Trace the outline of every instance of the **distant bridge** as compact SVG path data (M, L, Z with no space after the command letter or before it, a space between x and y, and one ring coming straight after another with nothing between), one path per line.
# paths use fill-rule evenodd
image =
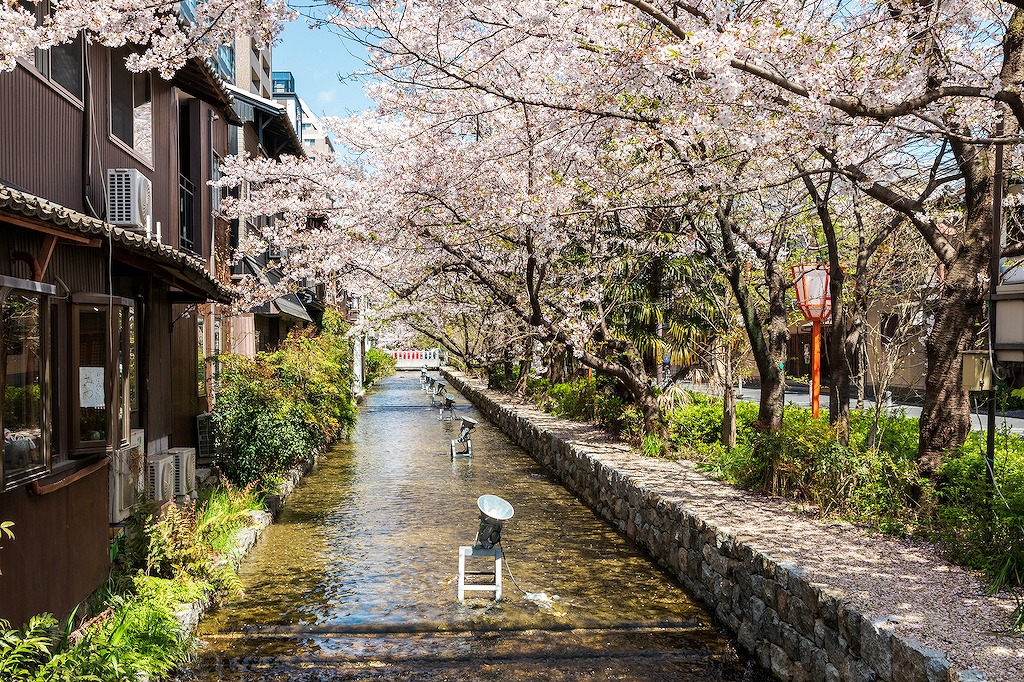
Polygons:
M443 354L441 348L421 349L402 348L402 349L388 351L397 361L396 370L419 370L425 366L428 369L439 369L444 361Z

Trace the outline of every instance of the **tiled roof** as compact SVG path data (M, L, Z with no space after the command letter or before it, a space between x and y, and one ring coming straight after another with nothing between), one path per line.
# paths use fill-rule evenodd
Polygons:
M213 299L223 302L230 302L233 298L233 291L215 280L206 268L206 263L198 257L181 251L139 233L119 227L0 183L0 218L5 213L16 215L56 227L68 233L109 239L126 250L150 259L164 267L171 275L201 289Z

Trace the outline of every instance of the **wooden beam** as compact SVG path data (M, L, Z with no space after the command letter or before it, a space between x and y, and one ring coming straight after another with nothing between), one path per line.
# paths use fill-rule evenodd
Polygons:
M102 241L101 239L70 233L60 229L9 214L5 214L0 219L5 222L53 236L84 246L97 247L101 245Z
M37 495L45 495L50 494L68 486L78 481L107 466L110 461L110 456L103 456L102 458L84 468L78 470L68 476L53 483L43 485L38 481L33 482L31 488L33 493Z
M39 266L41 275L41 279L44 277L55 248L58 239L56 235L48 234L41 247L37 259Z

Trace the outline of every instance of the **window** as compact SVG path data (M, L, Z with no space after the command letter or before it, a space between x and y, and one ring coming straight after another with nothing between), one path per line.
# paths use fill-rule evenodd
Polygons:
M49 421L47 369L48 343L48 296L54 292L51 286L0 276L0 367L3 371L4 389L0 397L3 438L2 482L4 490L49 473Z
M69 43L58 45L48 49L35 49L34 67L45 78L79 101L83 100L83 40L81 32ZM37 23L42 23L52 11L51 3L46 0L41 0L37 3L20 0L22 7L36 16Z
M132 53L126 47L110 51L110 134L129 147L143 160L152 163L153 130L152 111L152 76L148 73L134 73L127 70L124 60Z
M70 421L72 456L83 456L121 446L129 441L132 385L134 378L133 302L127 299L95 294L75 294L73 298L72 339L73 368L71 373L73 406Z

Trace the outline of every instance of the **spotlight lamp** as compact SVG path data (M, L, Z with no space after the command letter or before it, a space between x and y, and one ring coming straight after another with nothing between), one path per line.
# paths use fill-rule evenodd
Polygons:
M469 417L463 416L461 420L460 436L456 439L451 441L451 458L453 459L457 456L463 456L472 457L472 442L470 434L476 427L478 422ZM465 448L463 451L457 446L465 444Z
M474 549L490 549L501 542L502 523L513 517L514 510L511 504L505 500L494 495L485 494L479 497L477 503L480 513L480 524L474 544Z
M432 387L432 393L430 394L431 400L431 406L435 405L439 402L443 402L443 398L446 393L446 383L440 380L436 380Z
M445 392L441 399L441 405L439 411L439 421L454 421L454 407L456 396L450 393ZM446 410L448 414L447 419L445 415Z

